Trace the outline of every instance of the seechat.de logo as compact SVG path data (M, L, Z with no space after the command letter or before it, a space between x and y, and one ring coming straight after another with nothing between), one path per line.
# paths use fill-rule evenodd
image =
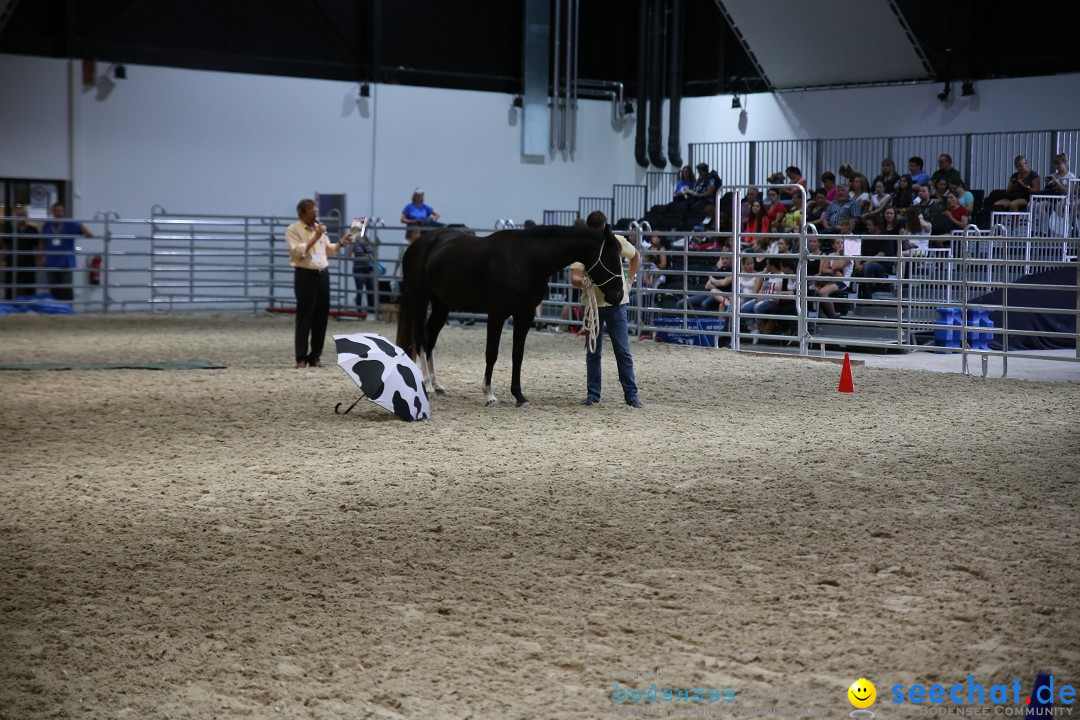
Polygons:
M1055 692L1055 678L1049 675L1048 682L1038 684L1033 693L1025 696L1022 692L1020 679L1013 679L1010 683L992 685L987 689L975 682L973 676L969 675L966 683L957 683L947 688L939 683L928 688L918 684L913 685L909 688L899 684L892 686L892 703L899 704L909 702L916 705L927 703L935 705L948 701L959 704L990 703L998 705L1008 703L1029 705L1035 702L1045 705L1056 701L1062 705L1070 705L1076 700L1076 691L1072 686L1059 683Z

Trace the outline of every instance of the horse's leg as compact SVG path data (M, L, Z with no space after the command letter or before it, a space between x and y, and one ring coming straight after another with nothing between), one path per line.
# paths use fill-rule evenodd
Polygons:
M499 407L499 402L492 391L491 380L494 366L497 359L502 328L505 321L505 316L499 316L489 313L487 321L487 333L486 364L483 388L486 400L485 407Z
M529 403L522 393L520 380L522 363L526 338L535 317L535 308L530 308L525 311L514 314L512 362L512 372L511 391L517 401L517 407L530 407Z
M436 298L431 299L432 310L427 322L425 355L426 365L425 369L431 386L436 394L442 395L446 393L445 389L437 379L433 361L433 351L439 335L446 322L449 312L449 307Z
M415 306L412 310L413 336L413 360L420 370L425 392L430 398L433 390L430 380L426 359L429 340L425 330L425 325L428 303L429 299L425 296L418 298L411 298L411 303Z

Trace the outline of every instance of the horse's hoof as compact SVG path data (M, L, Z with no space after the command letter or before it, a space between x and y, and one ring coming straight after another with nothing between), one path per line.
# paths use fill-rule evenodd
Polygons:
M526 400L527 401L518 402L516 407L521 408L528 409L532 407L530 403Z
M442 396L446 395L446 390L443 388L436 388L433 392L437 395Z
M486 402L484 407L491 408L496 408L500 406L498 399L494 399Z

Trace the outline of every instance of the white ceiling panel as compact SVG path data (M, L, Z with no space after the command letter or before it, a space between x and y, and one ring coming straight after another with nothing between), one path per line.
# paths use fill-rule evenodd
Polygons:
M773 88L777 89L910 80L930 78L930 74L914 43L888 0L772 0L765 2L750 0L717 0L746 44Z

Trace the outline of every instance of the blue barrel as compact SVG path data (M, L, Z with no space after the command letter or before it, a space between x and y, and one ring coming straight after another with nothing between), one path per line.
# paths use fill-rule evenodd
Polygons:
M955 348L959 347L959 331L952 329L955 326L959 324L959 309L950 307L940 307L935 309L939 315L939 319L934 323L939 327L934 331L935 342L939 347L948 348Z

